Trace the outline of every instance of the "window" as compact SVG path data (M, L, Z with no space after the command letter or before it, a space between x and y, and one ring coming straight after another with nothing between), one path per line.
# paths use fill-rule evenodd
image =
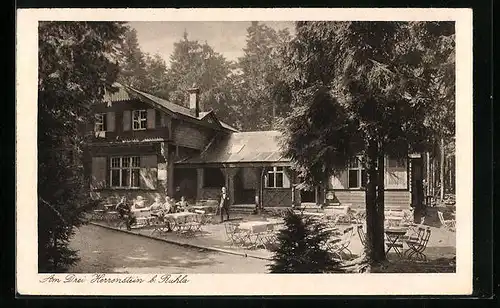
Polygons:
M204 178L203 186L206 188L220 188L224 186L225 186L225 178L222 172L219 168L204 168L203 174Z
M402 159L395 158L389 157L388 158L386 161L387 164L389 168L406 168L406 161L404 158Z
M133 157L112 157L110 166L110 179L111 187L132 188L139 188L140 158L135 156Z
M267 172L266 187L271 188L283 188L284 178L284 168L282 167L274 167L270 169Z
M135 110L133 111L133 115L132 124L133 130L145 130L147 127L147 111L145 110Z
M107 123L106 114L104 113L97 113L99 114L95 114L95 131L98 132L106 131L107 129Z
M367 180L367 174L362 164L362 156L356 156L349 162L348 173L348 187L351 188L363 188L366 186Z

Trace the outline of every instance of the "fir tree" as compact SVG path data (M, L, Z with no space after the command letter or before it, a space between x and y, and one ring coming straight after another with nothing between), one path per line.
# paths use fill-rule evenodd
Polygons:
M273 250L274 254L272 258L273 263L269 265L271 273L314 273L341 272L338 261L332 258L331 254L325 249L323 244L332 236L323 223L299 215L290 210L285 217L285 229L281 230L278 236L278 244Z

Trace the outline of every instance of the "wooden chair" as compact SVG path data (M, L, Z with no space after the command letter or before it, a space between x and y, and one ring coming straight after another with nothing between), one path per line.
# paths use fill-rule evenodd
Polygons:
M226 238L226 239L232 247L233 246L240 246L245 245L247 236L246 232L238 228L238 226L233 223L224 223Z
M419 259L426 261L426 255L422 252L424 252L426 248L431 235L431 231L428 226L425 230L423 227L419 227L417 237L411 236L406 240L406 242L409 248L405 251L403 255L410 259L414 256Z
M171 227L169 221L164 218L163 215L159 214L152 214L152 219L150 223L150 224L153 228L151 234L151 235L160 234L165 234L170 231L171 231Z
M326 243L327 249L332 253L340 258L340 260L344 260L342 255L347 253L351 258L353 253L349 250L348 246L350 245L351 239L354 233L354 227L351 226L346 228L343 232L342 236L339 238L335 238Z
M440 221L442 225L443 226L447 229L454 232L455 230L455 225L456 221L454 220L445 220L442 212L438 211L438 216Z
M366 234L363 229L363 225L361 224L360 223L357 227L357 232L360 239L361 243L363 246L364 247L366 247L367 243L366 242Z

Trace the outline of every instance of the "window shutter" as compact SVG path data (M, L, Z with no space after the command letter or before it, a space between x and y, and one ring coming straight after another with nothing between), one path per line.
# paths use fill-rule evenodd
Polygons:
M284 168L283 184L283 188L290 188L290 172L288 168Z
M329 189L347 189L348 187L348 173L347 169L341 171L340 174L335 175L331 175L329 179L328 186Z
M396 160L387 157L385 158L384 175L384 185L386 189L408 189L407 172L407 165L406 160L403 165L399 165Z
M162 127L166 127L166 115L163 113L161 113L160 120L160 126Z
M131 111L129 110L127 110L123 112L123 130L125 131L129 131L131 128Z
M113 112L107 112L106 118L107 124L107 131L112 132L116 131L115 130L115 113Z
M157 175L157 155L149 155L147 156L141 156L140 161L140 187L144 189L149 189L153 190L156 189L158 176Z
M148 109L147 112L147 128L150 129L154 129L155 127L156 118L155 120L156 113L155 109Z
M91 185L91 189L100 189L106 187L106 157L92 157L92 166Z

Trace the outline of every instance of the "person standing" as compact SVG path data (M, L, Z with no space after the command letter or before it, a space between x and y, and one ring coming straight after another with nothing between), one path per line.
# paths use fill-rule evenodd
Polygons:
M219 201L220 201L219 206L220 211L221 223L224 221L223 216L225 212L226 216L227 220L229 220L229 209L230 199L228 193L227 195L226 187L222 187L221 190L221 195Z

